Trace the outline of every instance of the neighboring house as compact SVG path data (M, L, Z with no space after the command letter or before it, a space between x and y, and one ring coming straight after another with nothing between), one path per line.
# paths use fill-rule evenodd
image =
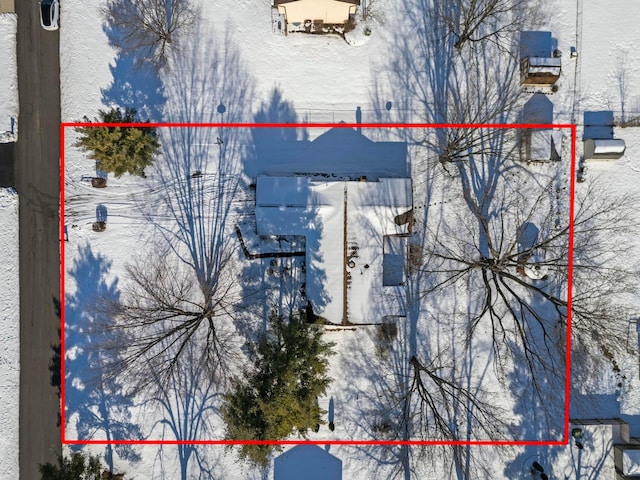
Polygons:
M528 86L534 86L541 87L553 85L560 78L561 70L561 52L556 48L557 42L552 36L551 32L526 31L521 33L520 42L520 62L521 84Z
M297 31L309 33L330 33L334 32L343 33L353 27L355 23L355 14L357 6L360 5L360 0L273 0L273 7L277 10L284 22L284 33Z
M342 480L342 461L324 449L316 445L297 445L274 459L274 480Z
M595 463L602 465L598 478L606 478L618 480L640 479L640 439L630 436L629 423L617 418L608 418L606 419L575 419L571 420L572 427L571 432L573 441L569 445L570 449L580 444L587 460L590 458L586 455L599 455L603 458L596 459ZM585 468L589 465L585 460Z

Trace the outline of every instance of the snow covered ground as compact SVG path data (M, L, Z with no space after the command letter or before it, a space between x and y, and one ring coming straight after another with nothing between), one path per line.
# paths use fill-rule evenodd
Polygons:
M19 436L19 379L20 375L19 324L19 278L18 207L18 194L12 189L0 188L0 242L2 253L0 264L0 333L0 392L0 428L3 433L0 437L0 471L0 478L18 478L19 456L18 444Z
M202 2L203 26L185 47L185 60L195 53L224 54L223 69L210 78L196 68L199 58L193 57L190 71L173 70L175 77L190 73L215 83L216 93L205 93L206 103L188 91L174 88L166 93L174 115L158 117L163 101L157 92L161 80L135 70L109 46L98 9L105 1L88 3L77 0L66 0L61 32L62 121L78 121L85 115L93 119L98 109L128 102L153 119L166 121L216 119L215 107L224 103L227 117L242 121L325 122L356 121L356 107L361 106L362 120L407 118L408 111L399 110L396 104L405 95L400 91L382 88L381 67L397 54L398 36L416 34L403 28L399 2L390 2L382 7L383 25L372 22L372 35L353 47L337 36L275 35L272 31L270 5L262 0ZM631 7L587 0L579 2L581 18L576 32L576 3L557 0L550 10L549 27L563 53L563 69L559 92L550 96L554 105L554 121L583 123L584 111L612 110L616 116L640 111L640 57L632 47L640 41ZM124 265L149 245L150 233L136 204L155 205L148 186L156 173L151 169L148 181L136 178L109 179L108 189L94 189L81 177L94 175L94 164L72 146L77 136L68 129L65 144L65 208L70 240L65 245L67 276L65 280L66 296L89 302L98 287L82 281L97 268L99 285L116 285L124 280ZM331 433L325 425L312 439L362 438L370 428L368 414L385 401L386 391L362 374L368 363L364 352L375 352L375 334L365 328L327 331L326 338L337 343L338 354L332 359L331 374L336 380L319 404L335 417L336 429ZM510 478L519 478L535 458L556 476L573 476L588 465L610 472L612 461L606 454L610 428L585 428L593 442L585 447L579 464L574 447L521 448L508 459L493 460L492 471ZM640 436L640 392L637 357L629 357L622 367L628 371L629 387L619 399L612 375L598 380L603 399L578 397L572 405L572 417L620 417L630 423L632 435ZM616 137L625 139L628 151L621 160L587 162L587 179L598 176L618 194L637 192L640 181L640 128L615 128ZM386 478L393 467L385 467L385 449L333 445L330 452L343 460L343 478ZM174 478L179 468L175 446L165 446L160 454L156 445L141 447L142 461L129 463L116 457L116 469L140 479L152 471L155 479L163 468L167 478ZM237 464L233 453L216 446L205 447L222 478L259 478L258 472ZM108 230L99 234L91 230L98 206L107 206ZM150 432L152 419L141 409L133 408L133 418L143 423L143 431ZM630 346L638 347L636 326L630 323ZM578 58L569 58L570 47L577 46ZM305 133L311 140L323 132L314 130ZM174 109L184 99L187 112ZM67 437L75 438L76 431L70 426ZM236 88L235 80L243 79L243 89ZM390 112L384 108L387 100L393 103ZM102 453L104 447L92 447L92 451ZM640 259L640 242L634 258Z
M0 37L1 41L0 52L0 142L8 142L17 140L17 127L18 111L18 85L17 72L16 39L17 17L15 14L7 13L0 13Z

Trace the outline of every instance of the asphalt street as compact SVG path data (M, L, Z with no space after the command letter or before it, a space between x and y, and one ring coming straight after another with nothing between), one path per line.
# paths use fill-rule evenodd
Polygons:
M43 463L54 462L61 451L60 428L58 424L59 402L56 386L52 385L50 366L54 355L54 347L59 344L60 257L59 244L59 202L60 166L59 155L60 94L59 75L59 33L44 31L40 26L38 0L20 0L15 2L18 23L17 40L18 81L20 112L18 122L19 136L14 155L15 186L20 196L20 342L21 346L20 361L20 480L40 480L38 466Z

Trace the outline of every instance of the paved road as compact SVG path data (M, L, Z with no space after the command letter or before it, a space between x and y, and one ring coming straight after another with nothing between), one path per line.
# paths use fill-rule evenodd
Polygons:
M61 450L60 430L57 425L59 406L56 387L51 386L51 374L49 366L53 356L52 347L59 344L56 304L59 300L60 285L59 226L59 139L60 105L58 32L46 32L39 25L38 0L22 0L14 2L18 19L17 44L18 80L20 108L19 123L19 139L16 145L14 169L16 188L20 196L20 318L21 365L20 388L20 480L39 480L38 464L55 461Z

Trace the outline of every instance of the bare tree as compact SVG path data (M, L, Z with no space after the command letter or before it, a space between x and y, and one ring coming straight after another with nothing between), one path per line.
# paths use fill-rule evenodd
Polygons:
M626 114L626 110L628 94L628 77L627 73L628 69L628 50L619 50L616 55L616 68L614 74L620 99L620 106L621 114L620 121L623 126L627 122Z
M187 29L195 23L197 16L197 11L190 0L109 0L102 11L108 28L114 31L112 41L115 47L124 52L131 53L137 56L136 66L140 67L143 63L147 63L157 70L166 65L170 47L176 44L178 33Z
M371 405L362 422L362 412L354 412L364 434L376 439L394 442L410 441L461 442L510 439L513 434L509 420L511 416L494 400L498 394L485 384L486 365L475 365L478 347L469 348L457 332L457 320L450 316L440 321L437 317L425 316L423 311L418 320L410 314L397 325L397 338L380 340L384 343L374 358L365 351L359 357L351 354L346 362L352 370L365 372L371 386L358 392L359 403ZM392 479L401 478L479 478L490 471L482 461L483 451L463 446L439 445L426 446L391 445L382 447L362 447L368 456L375 459L376 476ZM408 280L409 294L420 284L422 273Z
M225 363L228 353L227 346L237 324L236 307L240 293L236 260L239 249L233 228L234 202L240 194L239 188L240 166L247 130L190 126L197 123L210 123L221 120L242 121L248 107L244 99L251 87L232 41L216 42L214 33L200 25L196 41L190 43L189 49L171 56L172 73L165 86L168 97L165 114L173 120L189 126L160 129L163 153L150 177L155 183L146 203L140 206L144 217L153 228L159 245L127 266L127 283L123 284L121 300L105 306L116 312L116 328L124 330L129 337L120 367L130 369L128 373L148 378L146 358L154 357L160 374L168 376L194 341L202 349L199 360L213 370ZM211 48L211 43L225 47Z
M194 356L190 345L195 342L202 348L196 361L212 371L218 371L229 359L231 331L228 322L228 312L235 298L232 294L235 282L230 274L216 276L216 283L209 283L206 294L198 287L197 277L190 268L164 249L144 256L126 266L128 281L124 285L119 299L102 299L101 309L117 320L106 328L114 334L110 338L119 338L116 344L113 340L105 346L119 352L118 360L109 366L112 375L128 376L139 389L151 386L155 377L169 378L185 356Z
M569 230L568 204L563 209L566 215L555 216L551 199L555 197L554 178L549 178L540 186L536 184L540 179L506 162L501 170L490 172L477 171L487 160L468 157L456 161L464 207L445 214L428 227L424 253L429 259L426 269L434 276L434 284L425 290L425 295L438 291L448 291L452 288L464 288L468 296L468 335L470 339L488 330L493 340L493 351L496 367L504 374L514 362L526 361L534 383L541 375L561 373L562 342L558 342L567 316L567 284L562 285L567 275L557 271L567 268L569 248L568 244ZM534 281L521 274L532 261L541 272L539 281Z
M459 50L466 44L472 44L489 41L503 48L509 44L511 36L529 28L533 27L542 22L542 14L539 4L534 0L456 0L452 2L447 2L436 7L445 9L443 16L449 31L454 36L454 47Z
M573 280L573 352L586 357L585 368L621 353L620 331L629 324L622 297L637 278L631 265L620 269L620 262L610 262L625 251L610 234L629 230L628 204L596 190L577 194L572 279L568 278L570 228L568 167L549 176L549 167L535 169L517 161L518 136L513 131L464 126L470 124L515 122L522 93L518 81L518 61L513 48L518 30L530 28L539 18L538 3L513 0L457 0L450 2L407 0L402 7L412 35L398 37L399 49L389 66L387 81L378 86L374 103L381 106L387 98L393 98L402 121L415 121L415 115L421 115L425 122L459 124L454 127L398 133L424 152L414 159L414 242L422 246L422 262L407 278L407 351L386 374L389 396L396 410L406 412L400 425L389 424L397 438L420 438L420 429L434 417L432 411L416 409L417 404L435 405L443 427L452 428L447 411L455 411L456 402L437 402L463 386L464 376L452 368L452 353L442 346L427 348L416 339L438 335L428 329L425 314L455 322L463 337L454 342L463 351L485 340L497 379L502 382L505 394L520 392L527 397L518 401L518 408L541 409L544 432L534 432L546 440L559 431L553 417L561 403L550 401L549 391L564 391L569 282ZM431 458L442 465L455 465L458 478L478 478L482 468L477 447L447 448ZM423 449L397 446L384 461L396 462L405 478L410 478L424 453ZM521 237L527 223L534 224L539 234L527 244ZM523 270L537 267L548 275L537 280L523 275ZM614 323L617 334L604 339L608 323ZM430 366L445 378L443 383L430 377ZM457 298L455 304L437 303L440 298ZM462 413L471 404L457 406ZM414 403L406 403L412 390ZM478 424L485 423L478 413Z
M161 130L163 157L159 163L158 174L160 201L147 212L147 217L158 230L175 255L192 268L196 275L200 289L209 301L211 296L208 292L217 282L217 276L234 252L228 248L229 240L236 237L229 225L234 219L234 204L242 195L240 188L241 164L250 133L248 129L187 126ZM174 74L167 80L166 89L171 98L167 103L166 114L175 121L187 124L246 121L249 115L246 97L250 95L251 83L243 69L241 60L228 32L223 42L212 41L224 46L218 49L211 48L211 38L217 38L212 32L200 26L195 37L203 40L193 42L189 49L170 59Z
M572 303L573 353L576 359L572 362L574 379L593 377L594 372L609 369L618 375L620 371L618 363L623 356L630 354L637 355L637 343L629 341L630 322L633 314L632 299L635 294L640 276L640 266L632 261L633 256L631 239L637 238L638 226L632 215L640 199L633 195L615 195L594 177L587 185L578 189L576 197L573 255Z
M539 404L549 406L548 418L553 418L553 405L546 400L551 383L561 387L564 383L569 281L573 285L572 310L574 344L583 364L593 366L607 359L616 371L616 361L631 345L622 341L628 334L630 313L627 298L638 278L637 265L623 264L630 245L621 240L636 230L630 215L635 198L618 198L593 184L577 194L574 222L573 277L569 277L570 250L569 245L568 185L551 176L545 179L541 170L528 176L524 170L505 161L492 183L483 184L490 176L473 170L481 163L467 157L454 162L458 168L463 200L467 208L433 222L427 230L424 255L430 260L424 267L437 281L424 291L424 295L466 288L470 310L468 329L469 338L479 338L487 332L491 335L496 368L506 374L514 363L524 366Z

